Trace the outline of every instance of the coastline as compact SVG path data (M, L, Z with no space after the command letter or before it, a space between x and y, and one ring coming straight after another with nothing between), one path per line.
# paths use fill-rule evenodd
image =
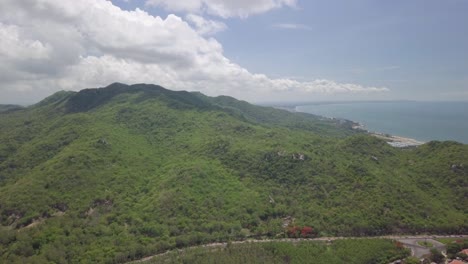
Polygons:
M385 140L391 146L399 148L416 147L424 144L425 142L410 138L400 136L392 135L385 133L376 132L368 131L363 124L348 120L350 122L355 123L352 127L352 129L364 131L366 133L372 136Z
M384 140L390 145L394 147L400 148L415 147L425 144L427 142L425 142L411 138L393 135L387 133L375 132L374 132L367 130L364 124L358 123L350 120L346 120L353 123L352 129L359 130L366 132L368 134ZM334 119L336 118L331 118Z
M351 120L344 119L338 118L333 118L321 116L324 118L332 120L340 120L352 123L352 129L359 130L363 131L368 134L384 140L393 147L399 148L403 148L416 147L425 144L425 142L411 138L404 137L385 133L377 132L370 131L366 129L365 125ZM299 105L294 107L277 107L280 109L286 110L291 112L295 112L308 113L304 112L298 110Z
M365 130L382 134L389 134L401 137L406 137L420 141L426 142L433 141L453 141L468 145L468 106L468 102L396 101L382 102L378 101L372 102L361 102L357 101L344 103L340 102L323 102L297 103L295 110L299 112L303 112L330 117L338 117L364 123L366 126ZM412 144L418 142L409 142Z

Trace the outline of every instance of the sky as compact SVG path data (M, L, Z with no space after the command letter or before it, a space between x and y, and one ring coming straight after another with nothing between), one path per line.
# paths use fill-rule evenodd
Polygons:
M107 86L113 82L158 84L173 90L199 91L211 96L227 95L252 102L382 100L468 101L468 5L467 0L214 0L23 0L0 0L0 104L30 104L35 103L57 91Z

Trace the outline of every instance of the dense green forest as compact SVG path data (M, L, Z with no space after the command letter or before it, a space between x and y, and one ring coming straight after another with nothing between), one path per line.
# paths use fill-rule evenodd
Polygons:
M37 104L26 108L14 107L0 113L0 261L8 263L120 263L171 249L217 241L238 240L249 238L302 236L301 231L293 235L289 230L309 227L313 230L306 236L369 236L386 234L461 233L468 231L468 146L455 142L430 142L417 148L401 149L393 148L381 139L350 129L353 123L252 105L229 97L209 97L196 93L170 91L155 85L125 85L116 83L105 88L56 93Z

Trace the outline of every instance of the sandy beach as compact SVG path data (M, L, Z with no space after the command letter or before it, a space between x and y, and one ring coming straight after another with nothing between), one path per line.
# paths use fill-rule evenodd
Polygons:
M425 143L426 142L419 141L414 139L397 136L372 132L369 132L369 134L387 141L387 143L395 147L403 148L406 147L412 147L421 145Z

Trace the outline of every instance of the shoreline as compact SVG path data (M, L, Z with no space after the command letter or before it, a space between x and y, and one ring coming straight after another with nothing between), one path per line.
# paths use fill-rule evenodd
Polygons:
M385 140L388 144L394 147L400 148L415 147L425 144L426 142L418 140L411 138L394 135L389 134L387 133L375 132L367 130L364 124L359 123L349 120L348 121L353 123L356 124L352 126L352 129L359 130L361 130L372 136ZM333 118L331 119L335 119L337 118Z
M403 148L416 147L425 144L426 142L411 138L401 136L393 135L387 133L377 132L370 131L366 129L365 125L351 120L339 118L321 116L321 117L332 120L341 120L352 123L351 128L355 130L360 130L370 135L384 140L393 147L399 148ZM294 107L284 107L278 108L292 112L297 112L306 113L308 112L303 112L298 109L299 105Z
M367 131L367 133L371 135L384 140L390 145L394 147L402 148L411 147L416 147L425 144L425 142L419 141L415 139L398 136L386 134L379 133L375 132L371 132Z
M387 133L375 132L367 130L365 126L363 124L349 120L346 120L355 124L352 127L352 129L364 131L366 133L370 135L384 140L390 145L394 147L401 148L416 147L425 144L426 142L421 141L411 138L394 135L389 134ZM335 119L337 118L333 118L331 119Z

